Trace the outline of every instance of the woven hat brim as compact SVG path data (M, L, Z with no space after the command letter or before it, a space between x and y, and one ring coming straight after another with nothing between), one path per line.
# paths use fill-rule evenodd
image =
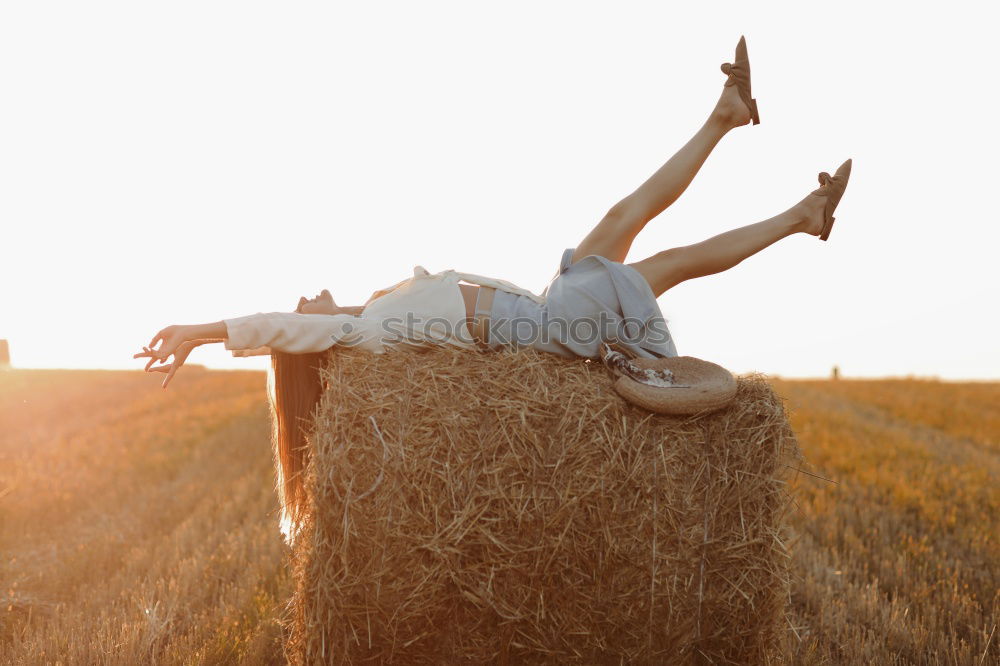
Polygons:
M656 413L675 415L686 415L717 410L729 404L736 395L737 385L735 378L728 370L714 363L689 356L679 356L656 359L633 359L632 362L640 367L659 370L668 369L673 373L675 383L685 387L657 387L643 384L625 376L619 377L614 384L616 392L631 403Z

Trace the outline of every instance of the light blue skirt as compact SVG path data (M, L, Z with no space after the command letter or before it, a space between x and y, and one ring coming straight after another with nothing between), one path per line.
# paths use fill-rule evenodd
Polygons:
M638 271L624 264L596 255L589 255L571 264L574 248L568 248L564 252L556 275L542 293L546 301L540 304L524 296L497 290L490 314L490 347L526 346L568 357L599 358L603 342L614 342L642 358L674 357L678 355L665 320L650 286Z

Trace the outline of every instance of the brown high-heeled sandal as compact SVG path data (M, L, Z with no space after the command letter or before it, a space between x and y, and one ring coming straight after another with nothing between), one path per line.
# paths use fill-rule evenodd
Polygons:
M824 212L825 219L819 239L824 241L828 238L835 220L833 213L842 197L848 182L852 166L852 160L848 158L837 170L835 175L831 177L828 172L819 172L818 179L821 186L812 192L812 194L826 197Z
M760 123L756 100L751 95L751 89L750 68L745 37L741 36L736 48L734 63L723 63L721 67L722 71L729 76L724 85L729 86L736 85L741 98L750 111L752 120L755 125Z

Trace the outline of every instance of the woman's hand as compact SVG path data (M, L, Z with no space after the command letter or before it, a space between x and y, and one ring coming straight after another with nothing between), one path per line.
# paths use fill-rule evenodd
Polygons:
M153 353L154 358L162 363L166 361L183 342L197 339L195 332L196 326L172 325L163 329L154 335L145 351ZM159 349L155 348L159 342ZM135 357L139 357L138 353Z
M157 372L168 373L161 384L162 388L166 388L169 383L176 372L185 362L190 353L197 347L207 341L190 340L180 343L173 352L174 360L169 364L152 367L158 360L162 363L164 361L157 357L157 352L148 347L143 347L144 351L140 353L135 354L134 358L148 357L150 359L144 369L147 372Z
M162 385L165 389L176 371L183 365L191 351L200 344L223 341L227 334L224 322L220 321L211 324L195 325L172 325L161 330L152 338L148 346L143 347L143 351L135 354L133 358L149 358L145 372L166 372L167 376ZM165 364L169 356L173 356L173 362ZM153 367L156 361L163 365Z

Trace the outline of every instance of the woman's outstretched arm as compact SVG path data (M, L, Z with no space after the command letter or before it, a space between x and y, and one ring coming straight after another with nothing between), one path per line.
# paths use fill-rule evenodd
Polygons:
M195 325L172 326L162 329L140 353L135 354L133 358L149 358L144 371L166 373L162 386L166 387L193 350L201 345L222 342L236 356L273 347L279 351L301 353L324 350L339 341L347 342L349 335L354 327L343 320L344 316L354 318L360 316L365 306L337 306L328 290L324 290L314 299L300 298L294 313L259 313L255 315ZM316 315L339 315L338 321L316 319ZM169 364L165 361L172 355L173 359ZM331 326L336 327L336 331L331 334Z
M167 373L161 386L166 388L179 368L185 363L189 355L197 347L205 344L225 342L225 335L217 335L198 337L198 331L213 332L217 333L219 329L217 324L222 324L222 332L226 331L223 321L212 324L201 325L194 327L171 326L163 329L154 337L149 346L144 346L142 352L134 354L133 358L149 358L143 371ZM160 350L154 349L158 337L163 343ZM172 354L174 359L167 364L166 359ZM165 349L169 346L171 350L164 355ZM155 366L158 361L161 365Z
M225 341L228 337L228 332L224 320L215 322L193 325L172 325L160 330L151 340L146 349L152 352L157 360L164 361L177 350L180 345L201 340L212 341Z
M295 354L323 351L339 343L348 345L363 344L369 341L379 341L389 333L376 328L378 323L342 313L332 315L275 312L261 313L202 324L169 326L159 331L135 358L145 357L151 359L146 371L166 372L171 376L183 363L190 351L204 341L223 341L227 350L254 349L265 346L278 351ZM150 369L154 362L165 364L172 355L173 363Z

